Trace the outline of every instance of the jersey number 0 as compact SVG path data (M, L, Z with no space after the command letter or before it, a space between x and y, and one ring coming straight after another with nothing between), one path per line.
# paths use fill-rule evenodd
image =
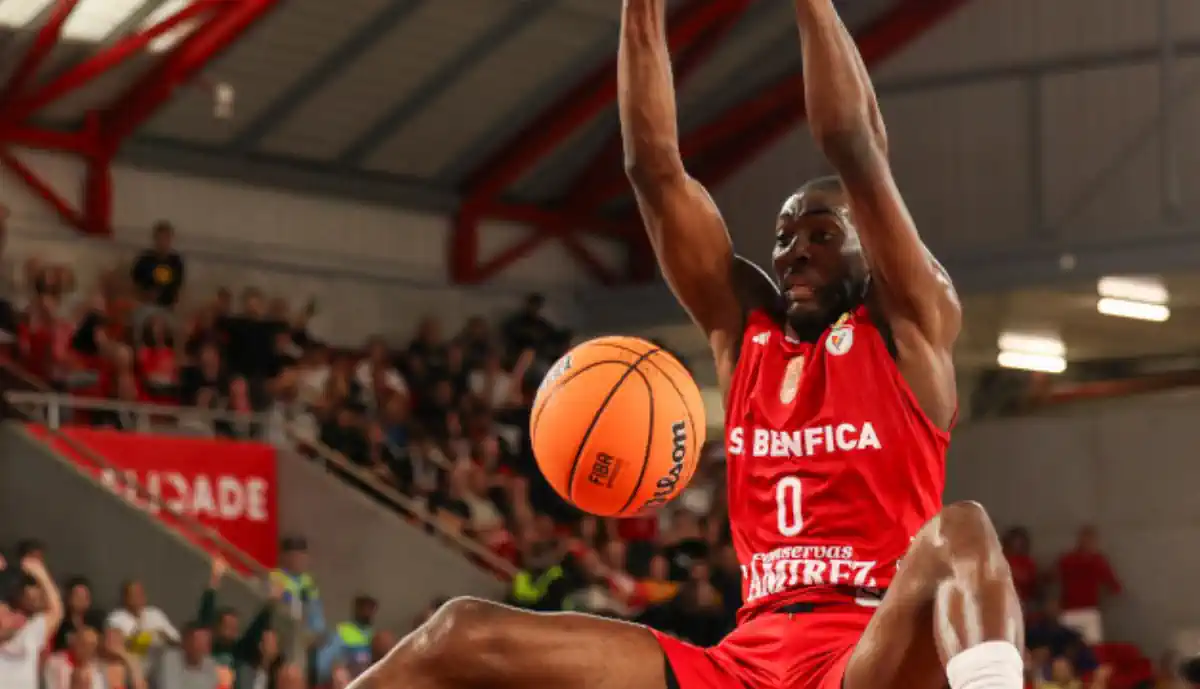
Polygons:
M781 479L777 484L776 490L777 508L777 522L779 533L784 536L789 537L797 536L802 531L804 522L802 512L802 483L800 479L794 476L788 476Z

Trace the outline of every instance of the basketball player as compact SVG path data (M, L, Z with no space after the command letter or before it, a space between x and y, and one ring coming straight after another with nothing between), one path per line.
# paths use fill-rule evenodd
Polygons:
M802 42L808 114L813 133L839 177L807 184L785 202L775 224L774 285L761 271L735 257L722 219L705 190L685 173L677 145L676 111L664 30L666 0L625 0L619 62L620 111L628 166L641 211L665 275L678 297L709 338L728 403L726 423L731 527L744 578L739 625L721 644L707 651L639 626L573 614L534 614L468 598L451 601L354 685L355 689L525 689L530 687L598 689L940 689L948 682L953 689L1018 689L1022 684L1022 624L1013 584L994 529L980 506L969 502L941 508L944 456L956 406L951 350L961 322L958 302L946 276L921 243L889 171L884 130L865 69L830 0L794 0Z

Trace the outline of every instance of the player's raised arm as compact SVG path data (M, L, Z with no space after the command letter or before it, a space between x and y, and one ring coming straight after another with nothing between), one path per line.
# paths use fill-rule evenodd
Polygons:
M946 358L961 326L960 307L948 277L923 244L896 185L888 163L886 135L875 94L856 45L839 18L831 0L794 0L803 53L803 69L809 126L818 145L837 172L847 192L852 214L871 271L872 287L897 335L901 357L905 356L904 334L913 332Z
M734 254L724 221L705 188L685 172L679 149L675 94L666 38L666 0L624 0L618 63L619 108L627 173L633 186L644 223L668 284L696 323L705 331L713 350L722 384L731 376L743 325L743 308L734 287Z

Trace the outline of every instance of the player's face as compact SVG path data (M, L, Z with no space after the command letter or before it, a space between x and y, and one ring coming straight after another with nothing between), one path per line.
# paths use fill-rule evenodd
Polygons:
M848 208L839 192L813 191L792 196L785 204L777 220L772 264L786 305L789 324L800 334L818 332L837 319L849 306L849 294L861 279L861 247L850 223Z

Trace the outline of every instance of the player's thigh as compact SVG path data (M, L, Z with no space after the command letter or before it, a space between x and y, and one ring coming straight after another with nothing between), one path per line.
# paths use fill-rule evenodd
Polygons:
M429 686L470 688L523 689L530 687L571 687L577 689L664 689L666 685L665 657L654 634L643 626L587 615L568 613L534 613L476 599L462 598L448 602L423 626L400 643L379 666L382 680L371 689L425 687L417 678L436 678Z
M948 574L946 555L948 541L995 539L987 516L977 504L964 502L949 505L918 533L877 612L873 617L850 658L844 674L844 689L939 689L946 684L943 661L939 652L935 630L937 614L935 596L939 584Z

